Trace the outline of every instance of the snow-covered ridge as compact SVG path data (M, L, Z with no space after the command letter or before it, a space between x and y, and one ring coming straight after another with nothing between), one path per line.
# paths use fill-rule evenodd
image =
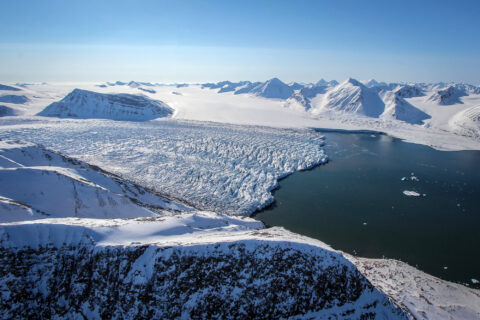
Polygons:
M84 317L95 319L110 317L117 318L200 318L217 319L303 317L322 319L328 318L343 319L371 317L378 319L408 319L403 311L396 307L387 296L372 286L350 261L321 242L301 237L279 228L261 229L261 223L252 219L241 219L205 212L150 219L109 220L93 219L49 219L42 221L0 225L0 273L10 275L0 278L3 302L0 308L1 318L56 317L62 319Z
M33 142L100 167L144 186L187 202L198 208L238 215L247 215L273 202L272 190L276 187L280 178L299 170L307 169L327 161L327 156L323 149L323 137L320 133L307 129L277 129L265 127L227 125L209 123L185 122L166 119L161 121L137 123L100 120L76 120L63 119L43 124L0 127L0 137Z
M166 211L187 211L192 210L186 206L172 201L153 193L141 187L120 179L97 168L50 151L32 144L15 141L0 141L0 222L4 222L41 219L53 217L126 218L156 216Z
M128 94L105 94L79 89L75 89L60 101L51 104L38 114L42 116L69 118L103 118L117 120L123 120L140 121L149 120L161 117L167 117L173 115L173 109L164 103L160 101L153 100L144 96Z

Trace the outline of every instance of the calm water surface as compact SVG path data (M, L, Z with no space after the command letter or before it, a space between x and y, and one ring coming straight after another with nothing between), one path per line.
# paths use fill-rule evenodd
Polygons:
M280 188L274 192L276 203L255 216L271 226L282 226L292 231L319 239L337 249L363 257L382 257L399 259L441 278L474 286L471 279L480 279L480 151L447 152L434 150L425 146L408 143L383 135L340 133L326 133L326 151L330 159L329 163L309 171L295 173L280 182ZM404 189L422 194L418 197L408 196L403 194Z

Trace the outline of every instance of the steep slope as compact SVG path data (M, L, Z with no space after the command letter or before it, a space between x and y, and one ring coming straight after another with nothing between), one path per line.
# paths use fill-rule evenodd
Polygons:
M423 121L432 118L427 114L409 103L398 94L398 92L387 91L380 94L385 104L385 110L381 117L383 118L400 120L408 123L415 124L423 124Z
M34 222L0 225L0 276L0 287L2 291L0 314L1 318L28 318L32 317L68 319L85 317L92 319L102 318L209 319L254 319L299 317L312 319L407 319L406 315L392 304L387 296L373 287L347 259L321 242L301 237L279 228L262 229L262 224L252 219L239 219L211 213L199 213L150 219L119 220L83 219L48 219L40 223Z
M474 138L475 139L480 140L480 106L475 106L459 112L453 116L449 122L449 124L453 131L458 134Z
M162 117L167 117L173 115L173 109L161 101L152 100L144 96L128 94L104 94L85 90L75 89L60 101L52 103L37 115L46 116L68 118L102 118L118 120L144 121Z
M185 211L190 209L183 205L176 203L152 193L144 189L106 173L99 169L49 151L32 144L10 141L0 141L0 222L40 219L48 217L64 217L119 218L156 216L160 212L167 210L174 211Z
M312 112L315 114L330 110L343 113L364 115L365 116L378 118L383 113L385 108L385 104L380 98L376 90L368 88L355 79L350 78L338 85L327 92L322 105L312 108Z

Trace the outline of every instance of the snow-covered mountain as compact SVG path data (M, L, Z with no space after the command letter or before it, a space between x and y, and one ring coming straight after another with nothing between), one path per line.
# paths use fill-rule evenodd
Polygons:
M150 99L144 96L128 94L105 94L79 89L75 89L60 101L51 104L37 115L45 116L69 118L103 118L117 120L143 121L163 117L167 117L173 115L173 109L163 102Z
M266 98L282 99L286 99L291 96L295 92L292 88L277 78L272 78L264 83L257 86L251 89L249 93Z
M304 86L303 85L296 83L290 85L286 84L277 78L273 78L262 83L260 82L253 82L246 81L236 82L224 81L216 83L211 83L203 84L201 88L218 89L218 93L221 93L234 91L234 94L247 94L245 93L253 94L260 97L276 99L286 99L292 95L294 91Z
M466 98L468 103L464 108L472 107L471 102L480 101L480 87L463 83L392 83L380 82L373 79L363 82L350 78L340 84L334 80L328 81L321 79L315 84L305 84L293 82L288 85L275 78L265 82L257 83L246 81L235 83L227 81L202 85L202 88L218 89L218 93L233 91L235 95L244 94L250 94L262 97L285 100L283 106L289 109L298 111L305 110L313 117L319 119L326 117L333 120L342 118L341 122L360 123L367 120L362 120L357 116L379 119L378 125L383 129L386 125L383 121L390 123L388 126L398 121L421 126L434 127L443 130L448 130L457 134L463 131L450 124L448 117L453 117L455 109L449 112L434 106L453 105L463 105ZM465 135L471 137L476 137L476 135Z
M322 104L312 108L312 112L318 114L324 111L335 111L344 113L365 115L365 116L378 118L385 110L385 105L379 96L376 90L368 88L360 82L354 79L350 78L331 89L326 93Z
M464 96L468 95L464 88L456 85L451 85L446 88L438 90L432 94L429 98L429 100L437 103L441 105L450 105L459 103L463 103L460 98Z
M425 95L423 91L419 86L413 85L399 85L393 90L397 97L407 98L420 97Z

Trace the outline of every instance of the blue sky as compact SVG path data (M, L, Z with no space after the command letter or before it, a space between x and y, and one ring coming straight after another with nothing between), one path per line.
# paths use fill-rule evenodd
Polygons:
M44 1L0 0L0 81L79 81L134 80L169 82L199 82L225 80L263 80L276 76L285 81L315 81L321 78L342 80L350 76L359 79L375 78L386 81L461 81L480 84L480 1L229 1L89 1Z

